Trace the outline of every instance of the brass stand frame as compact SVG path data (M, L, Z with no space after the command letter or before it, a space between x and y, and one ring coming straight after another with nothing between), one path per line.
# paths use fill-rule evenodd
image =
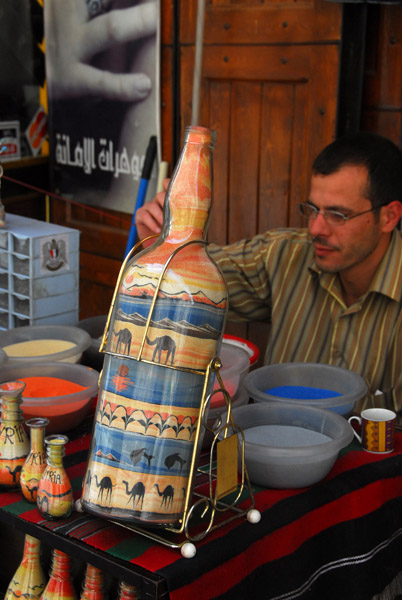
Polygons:
M137 358L106 351L110 322L121 281L127 263L138 247L145 241L158 236L149 236L135 245L125 259L120 270L100 347L100 351L113 356L118 356L166 368L204 375L204 383L198 422L195 437L182 517L178 521L178 526L168 525L158 526L158 529L146 529L140 526L112 519L107 520L171 548L179 548L185 557L195 556L196 550L193 543L202 540L210 532L240 517L246 517L250 523L258 523L261 515L254 507L254 499L245 463L245 444L243 431L235 424L232 414L230 396L225 388L219 371L222 365L218 356L212 359L205 370L199 370L169 366L143 359L142 353L160 287L167 268L174 256L185 247L193 243L208 244L202 240L190 241L182 245L173 252L166 262L160 275L147 320L143 337ZM222 498L217 497L216 485L218 479L216 463L214 459L215 448L220 441L231 435L238 435L238 453L240 457L240 474L234 500L228 500L229 493ZM226 412L225 423L220 416L212 429L207 426L207 418L210 401L214 394L221 392L224 396ZM209 464L204 467L197 467L202 427L214 435L210 450ZM213 373L217 376L220 387L207 395L208 384ZM202 509L200 520L196 524L197 532L191 533L191 521L197 509ZM240 508L238 504L245 490L248 492L249 505L247 509ZM208 484L208 495L197 492L196 487L201 484ZM230 512L227 516L214 524L217 513ZM180 540L174 540L174 536L181 536ZM196 478L204 479L197 484ZM203 530L199 531L201 525L206 525ZM159 534L163 530L165 534ZM191 504L194 496L195 501Z

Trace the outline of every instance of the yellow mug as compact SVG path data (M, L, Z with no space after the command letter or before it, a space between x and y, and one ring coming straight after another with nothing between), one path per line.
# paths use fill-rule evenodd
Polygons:
M364 450L374 453L389 453L394 450L395 426L396 413L390 410L381 408L372 408L363 410L360 416L352 416L348 419L349 423L356 421L361 425L361 435L354 430L354 434L361 444Z

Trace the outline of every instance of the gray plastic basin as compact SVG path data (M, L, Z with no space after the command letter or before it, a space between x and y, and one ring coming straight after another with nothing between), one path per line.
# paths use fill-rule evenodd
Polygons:
M242 429L245 437L245 460L251 482L266 487L281 489L306 487L317 483L329 473L337 458L339 451L353 440L353 429L346 419L334 412L304 405L296 406L291 402L251 404L233 409L233 417L236 425ZM254 429L258 429L258 435L254 435ZM258 438L258 442L249 440Z
M243 380L243 384L252 399L257 402L289 402L313 406L319 408L329 409L343 415L349 414L353 409L356 403L367 394L368 388L363 378L355 372L339 367L315 363L284 363L264 366L250 372ZM296 399L284 398L270 394L264 391L279 386L301 386L309 388L317 388L331 390L341 395L330 398L310 399Z

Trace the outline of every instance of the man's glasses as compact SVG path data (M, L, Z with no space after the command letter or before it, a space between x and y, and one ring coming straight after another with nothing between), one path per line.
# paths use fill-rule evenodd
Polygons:
M341 212L335 210L329 209L320 210L315 206L309 203L301 203L298 205L301 214L308 219L314 219L319 215L317 214L322 214L324 218L329 225L340 226L345 224L345 222L360 216L376 210L376 208L372 208L362 212L354 214L350 216L345 215Z

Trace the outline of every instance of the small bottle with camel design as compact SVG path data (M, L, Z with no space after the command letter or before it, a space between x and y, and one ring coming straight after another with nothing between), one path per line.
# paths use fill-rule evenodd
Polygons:
M37 494L37 506L42 517L48 520L54 520L66 518L71 514L73 507L73 493L70 481L63 465L63 458L65 451L65 446L69 440L67 436L59 434L54 434L46 437L45 441L47 452L47 464L39 482Z
M21 470L20 479L20 487L25 500L31 503L36 503L38 485L41 477L46 467L46 456L44 440L46 426L50 423L48 418L35 417L26 421L25 424L29 429L30 433L30 451Z

